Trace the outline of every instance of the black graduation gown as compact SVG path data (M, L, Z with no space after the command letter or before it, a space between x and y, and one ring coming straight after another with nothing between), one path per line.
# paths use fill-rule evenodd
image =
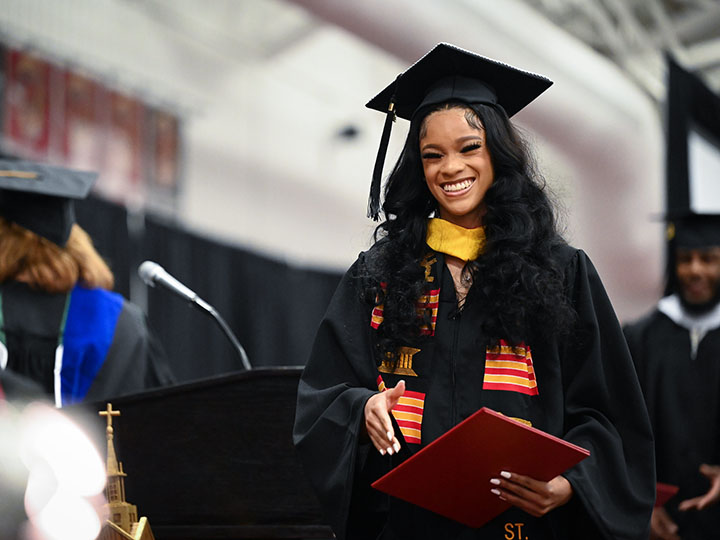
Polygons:
M299 384L294 439L298 453L338 538L482 539L599 538L647 539L654 494L655 479L651 431L640 389L621 329L595 269L584 253L565 246L556 253L565 269L567 290L579 318L570 339L560 340L550 337L529 344L537 383L537 395L503 389L489 382L484 370L490 354L487 337L480 334L477 310L469 297L461 313L457 308L452 279L441 254L435 254L430 276L440 287L435 334L413 345L410 373L397 374L375 363L373 324L377 324L382 315L361 300L363 266L374 250L362 254L341 281L318 331L314 347ZM368 485L419 448L424 446L483 406L531 422L533 426L590 450L591 456L565 473L575 492L569 504L538 521L514 507L481 529L474 530L373 490ZM419 442L412 442L417 433L406 428L400 437L402 448L398 456L380 456L363 434L365 402L384 384L390 388L403 378L412 397L424 400ZM394 419L396 435L403 431Z
M679 536L685 540L703 540L720 536L720 506L716 505L701 511L680 512L677 508L678 502L704 494L709 488L709 482L698 470L701 463L720 464L720 357L720 328L709 331L699 343L696 358L691 359L691 344L689 331L676 323L656 309L646 317L624 328L644 394L654 433L658 481L679 486L679 492L664 506L679 527Z
M8 401L23 401L48 400L47 394L35 381L11 371L5 370L0 371L0 402L4 399Z
M141 309L115 293L100 290L84 289L86 300L83 310L94 309L101 312L111 305L117 306L117 314L107 319L112 326L106 329L110 340L106 351L100 353L98 370L92 372L89 387L80 391L72 390L74 400L97 401L154 387L173 383L174 379L161 346L148 329L145 316ZM66 311L67 294L52 294L32 289L24 283L10 281L0 285L0 296L2 304L2 322L0 326L8 354L7 369L35 381L51 396L56 392L53 371L63 318ZM79 355L88 356L97 352L99 344L92 339L79 336L81 340ZM96 299L104 303L89 307ZM82 333L82 320L76 329Z

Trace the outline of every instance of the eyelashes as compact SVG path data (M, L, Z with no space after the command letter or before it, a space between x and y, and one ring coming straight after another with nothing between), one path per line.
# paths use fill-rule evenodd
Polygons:
M479 142L474 142L463 147L461 150L462 153L467 153L481 148L482 144L478 141Z
M460 153L466 154L480 149L483 147L482 141L475 141L465 145L461 148ZM425 160L438 159L444 156L439 152L429 151L421 154L421 158Z

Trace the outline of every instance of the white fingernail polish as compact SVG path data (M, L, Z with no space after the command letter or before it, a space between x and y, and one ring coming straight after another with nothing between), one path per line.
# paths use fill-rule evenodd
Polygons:
M489 491L495 495L500 496L500 491L496 489L492 489Z
M400 451L400 445L397 441L396 443L394 443L393 447L396 453Z
M386 452L384 451L386 450L380 449L379 451L382 456L384 456Z
M393 455L393 449L390 447L387 448L387 452L389 455Z
M498 479L494 478L490 480L490 483L494 485L500 485L501 481Z
M392 442L394 436L393 431L389 431L386 433L389 441Z
M501 476L507 479L510 479L511 477L511 473L504 471L500 472Z

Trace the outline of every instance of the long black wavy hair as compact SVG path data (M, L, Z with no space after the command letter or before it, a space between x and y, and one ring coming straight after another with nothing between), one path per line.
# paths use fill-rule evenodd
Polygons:
M441 109L458 108L465 110L465 118L472 127L483 130L494 171L494 179L485 196L486 213L483 219L487 241L485 253L467 264L463 272L469 272L473 279L467 298L482 309L482 331L493 340L503 339L516 344L539 335L561 335L569 330L575 316L564 291L563 272L553 257L553 249L564 243L558 229L554 208L548 195L545 181L537 171L527 145L501 107L446 102L415 115L403 150L386 183L383 210L385 219L375 230L377 256L371 258L367 268L370 278L365 292L367 301L384 305L384 320L379 329L379 345L382 352L393 352L402 342L418 338L422 325L428 322L418 317L416 307L418 299L429 290L421 262L430 250L426 244L427 219L439 208L426 183L420 154L419 141L429 114Z

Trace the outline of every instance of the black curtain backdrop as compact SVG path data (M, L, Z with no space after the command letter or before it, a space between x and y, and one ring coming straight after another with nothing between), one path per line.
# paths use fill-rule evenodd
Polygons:
M78 222L91 234L98 250L110 263L116 277L116 289L127 297L130 279L135 279L138 264L145 259L154 261L212 305L225 320L245 349L253 367L305 365L317 327L341 276L337 273L298 268L233 246L202 237L152 216L145 216L144 227L128 231L127 215L124 209L98 199L90 199L78 213ZM148 292L147 308L150 325L165 348L178 381L187 381L242 370L239 356L216 322L208 315L163 289L151 288Z

